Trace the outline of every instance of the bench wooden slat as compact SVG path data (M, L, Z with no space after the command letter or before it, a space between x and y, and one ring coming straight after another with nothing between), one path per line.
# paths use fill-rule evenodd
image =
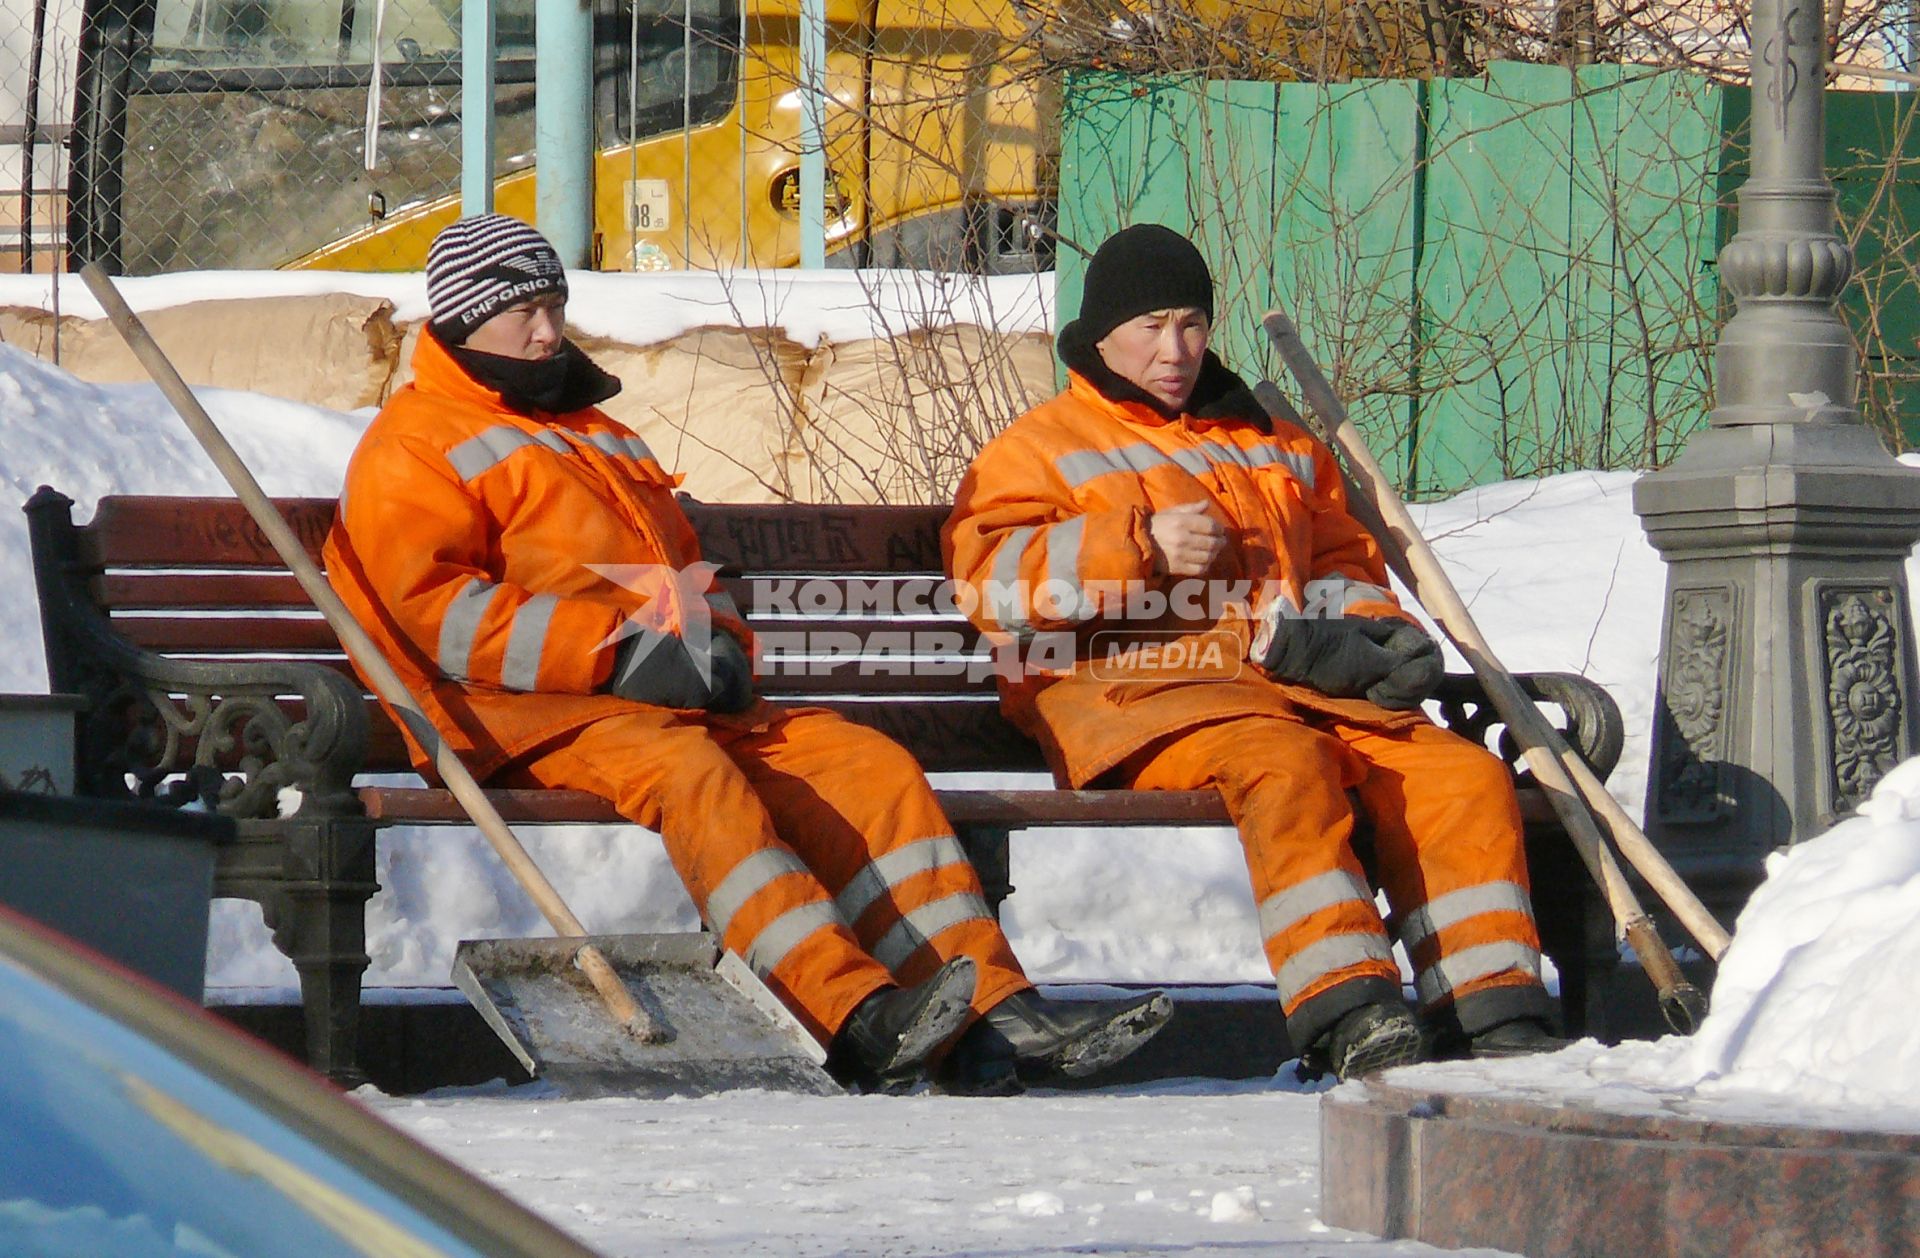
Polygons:
M1224 826L1233 820L1217 791L1057 791L1051 787L1024 789L978 789L974 787L938 787L933 791L955 826L1006 826L1015 830L1029 826ZM519 789L487 789L486 798L508 823L523 826L567 826L571 824L627 824L602 797L581 791L523 791ZM370 817L389 826L462 826L468 817L451 791L434 787L362 786L358 794ZM1530 825L1547 823L1553 810L1537 787L1521 788L1521 813Z
M950 820L960 826L1005 826L1011 828L1064 825L1099 826L1227 825L1231 821L1224 802L1215 791L1165 791L939 788L935 792ZM489 789L484 793L507 822L522 825L595 823L620 824L626 823L606 799L581 791ZM433 788L363 787L357 792L370 817L385 824L466 824L466 814L450 791ZM1543 796L1535 789L1522 790L1522 814L1551 812Z
M124 616L115 618L116 628L125 639L143 648L164 653L199 652L284 654L290 652L339 652L341 648L332 627L323 619L288 616L232 616L163 618Z
M309 610L313 603L291 573L239 572L227 573L145 572L113 572L96 579L92 587L99 605L109 610L215 610L233 608L255 610L281 608Z
M891 649L911 644L937 644L944 655L956 650L970 653L982 635L971 622L935 616L867 617L839 619L809 618L803 615L757 615L747 610L747 620L763 640L762 650L784 650L802 641L790 635L807 634L805 641L816 645L846 640L832 635L855 635L863 642L876 638Z
M951 507L909 506L870 506L712 505L688 502L686 511L698 534L705 558L722 566L763 573L937 573L944 569L938 535Z
M770 697L803 700L810 696L854 693L871 696L994 695L992 676L971 677L958 669L942 674L919 673L912 669L928 667L925 663L847 659L835 661L792 661L784 668L757 678L760 691Z
M1036 746L1007 721L993 698L984 697L976 701L898 699L880 702L851 699L832 699L812 702L888 735L914 755L924 767L933 772L1031 770L1039 765ZM366 773L410 772L411 768L398 727L378 708L369 708L369 743L363 768ZM286 703L289 712L299 712L298 703Z
M82 556L100 569L111 566L214 567L255 567L285 570L285 565L238 499L206 499L145 495L119 495L102 499L94 519L82 533ZM316 558L334 516L335 499L287 498L273 501L310 555Z
M1042 766L1038 747L1003 715L995 698L963 700L898 700L875 702L850 699L829 699L817 703L859 723L877 730L906 748L929 772L964 771L1032 770Z
M1216 792L1057 791L1051 788L1026 789L940 789L935 792L955 824L1026 825L1075 824L1096 826L1227 823L1225 807ZM605 799L580 791L488 789L485 794L507 822L523 824L625 823ZM370 817L387 824L464 824L468 818L450 790L427 788L364 787L357 792Z

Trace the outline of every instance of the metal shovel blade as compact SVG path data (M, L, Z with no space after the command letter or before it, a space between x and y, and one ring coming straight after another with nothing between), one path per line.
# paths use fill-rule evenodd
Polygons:
M646 1096L693 1095L738 1088L757 1088L825 1095L841 1091L823 1069L824 1049L738 958L719 949L707 933L597 935L589 938L469 940L457 945L453 981L530 1072L572 1094ZM572 960L583 942L597 946L648 1019L664 1032L661 1043L644 1042L615 1021Z

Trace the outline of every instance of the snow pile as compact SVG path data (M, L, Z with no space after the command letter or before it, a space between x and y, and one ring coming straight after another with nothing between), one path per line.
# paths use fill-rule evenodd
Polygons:
M1857 814L1826 833L1768 858L1768 875L1739 917L1733 940L1719 967L1709 1017L1693 1038L1618 1053L1626 1078L1712 1097L1786 1096L1808 1105L1920 1110L1920 1039L1914 1036L1914 1011L1920 1008L1920 759L1912 759L1890 772Z
M25 517L17 511L40 485L50 485L75 500L75 519L88 519L98 498L109 493L228 494L225 482L156 387L149 385L92 385L6 344L0 344L0 447L6 455L1 471L13 509L0 512L0 584L12 591L32 591L33 583ZM270 495L329 495L337 493L351 449L367 421L327 410L244 393L201 389L197 395ZM48 687L36 599L30 596L0 601L0 638L16 646L0 654L0 692L45 693Z

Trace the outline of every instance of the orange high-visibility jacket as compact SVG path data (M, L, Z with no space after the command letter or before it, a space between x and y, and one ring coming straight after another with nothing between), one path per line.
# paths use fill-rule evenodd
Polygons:
M1236 419L1164 418L1144 404L1110 400L1079 373L1070 373L1068 390L1020 418L982 450L964 479L942 538L948 569L968 590L963 605L984 632L1028 641L1053 632L1074 635L1071 668L1047 668L1061 653L1036 649L1037 667L1001 681L1004 708L1046 751L1059 778L1082 787L1140 748L1175 733L1231 716L1262 712L1289 716L1305 709L1384 729L1424 718L1275 681L1245 661L1251 626L1247 605L1270 586L1307 613L1406 617L1390 590L1379 545L1349 513L1338 467L1326 446L1295 425ZM1147 521L1155 512L1198 500L1229 529L1230 541L1202 598L1173 599L1153 620L1127 616L1128 590L1176 591L1178 580L1154 573ZM1187 644L1186 658L1227 656L1229 678L1202 684L1157 671L1167 654L1144 658L1127 647L1146 641Z
M323 552L329 581L383 651L442 735L479 778L537 745L613 713L633 713L642 706L598 690L612 672L616 630L636 612L650 628L677 631L684 623L671 603L688 601L635 569L652 564L683 571L702 558L691 524L672 496L676 483L636 435L595 408L564 414L521 415L465 372L433 337L422 335L414 356L415 380L388 400L352 455L340 507ZM701 596L712 621L751 642L729 599L716 587ZM408 736L415 765L431 776L426 753ZM611 577L594 569L622 565Z

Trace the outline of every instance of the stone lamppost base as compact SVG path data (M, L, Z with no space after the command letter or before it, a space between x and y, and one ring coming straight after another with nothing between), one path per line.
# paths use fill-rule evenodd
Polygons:
M1321 1108L1322 1219L1333 1226L1448 1248L1490 1247L1538 1258L1783 1258L1799 1255L1894 1258L1920 1253L1920 1133L1837 1129L1714 1118L1711 1110L1624 1089L1579 1091L1523 1082L1536 1062L1415 1067L1328 1093ZM1502 1086L1509 1068L1521 1082Z

